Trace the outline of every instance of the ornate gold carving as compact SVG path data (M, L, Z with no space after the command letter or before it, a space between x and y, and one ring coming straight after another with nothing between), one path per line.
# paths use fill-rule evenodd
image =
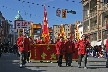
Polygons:
M51 49L50 48L49 44L48 46L47 44L47 50Z
M34 45L35 57L36 60L36 46Z
M41 55L41 58L44 59L46 58L44 57L48 56L43 52Z
M50 60L51 59L56 59L56 55L57 54L53 53L52 52Z

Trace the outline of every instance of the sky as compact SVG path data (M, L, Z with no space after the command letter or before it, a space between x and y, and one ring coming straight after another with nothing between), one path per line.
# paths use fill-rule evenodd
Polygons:
M82 0L68 0L70 1L62 0L21 0L21 1L15 0L0 0L0 10L5 18L9 20L14 21L15 16L19 13L17 12L20 11L21 15L22 16L24 20L31 21L34 23L39 24L37 23L42 23L43 19L44 14L43 16L44 7L41 5L45 4L46 6L48 22L48 24L51 28L52 25L65 24L74 24L76 20L82 21L82 7L81 3L78 3ZM67 14L66 18L58 17L56 15L56 9L59 8L62 10L63 9L73 10L76 11L76 14ZM23 3L21 2L24 1L26 1L26 3ZM27 3L28 2L32 2L31 3ZM32 3L36 3L34 4L30 4ZM47 7L47 6L51 6L49 7ZM76 2L71 2L74 1ZM35 5L38 4L40 5ZM31 13L31 18L30 16ZM25 14L26 12L26 16ZM3 7L4 6L6 7ZM56 8L53 8L54 7Z

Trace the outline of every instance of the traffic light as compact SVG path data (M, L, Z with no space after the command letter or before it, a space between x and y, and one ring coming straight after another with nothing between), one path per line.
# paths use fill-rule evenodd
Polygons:
M66 10L64 9L62 9L62 18L66 18Z
M61 13L61 9L60 11L59 7L56 11L56 16L60 17Z

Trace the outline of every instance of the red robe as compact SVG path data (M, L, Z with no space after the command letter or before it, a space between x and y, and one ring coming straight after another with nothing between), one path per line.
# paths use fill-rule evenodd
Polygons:
M67 41L66 44L66 53L73 53L75 46L74 42L70 41Z
M106 51L108 54L108 38L106 41Z
M57 41L56 46L56 52L57 50L56 54L57 54L60 55L58 54L63 54L66 49L65 42ZM61 52L62 50L62 53Z
M24 52L22 51L28 52L30 49L30 45L29 38L26 38L22 36L20 36L17 41L18 49L20 52ZM24 42L24 43L23 44L23 42Z
M76 42L76 48L80 48L78 50L78 54L87 54L86 48L89 48L90 47L90 43L86 40L79 40L77 44Z

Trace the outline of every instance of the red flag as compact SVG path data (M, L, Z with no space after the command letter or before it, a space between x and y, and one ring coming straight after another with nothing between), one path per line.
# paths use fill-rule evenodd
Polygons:
M43 29L43 34L44 42L47 43L49 42L49 34L48 27L48 23L47 16L46 7L44 5L44 16Z
M47 21L47 14L45 6L44 7L44 20L43 25L44 23L43 28L43 32L44 34L48 34L48 30Z

